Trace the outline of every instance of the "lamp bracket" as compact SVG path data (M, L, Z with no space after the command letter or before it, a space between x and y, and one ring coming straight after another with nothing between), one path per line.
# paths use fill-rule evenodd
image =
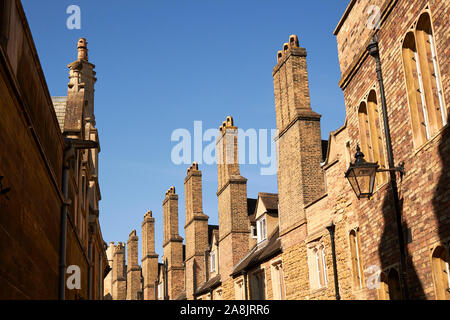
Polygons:
M393 168L385 169L377 169L377 172L381 172L396 171L400 172L400 176L403 177L403 176L406 172L404 168L404 161L402 161L399 165L399 166Z

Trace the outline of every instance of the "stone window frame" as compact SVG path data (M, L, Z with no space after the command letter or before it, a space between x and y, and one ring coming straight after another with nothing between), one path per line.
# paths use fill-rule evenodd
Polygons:
M256 278L258 278L257 273L258 275L262 274L264 276L263 283L264 287L261 293L260 291L259 293L264 295L264 299L262 300L266 300L268 295L267 294L267 285L266 268L262 266L261 267L255 270L248 273L248 285L250 290L249 291L249 300L255 300L253 299L252 298L253 294L252 289L252 280ZM259 284L259 278L258 280L258 286ZM258 287L258 289L262 289L260 288Z
M379 92L376 81L374 82L360 99L356 108L360 147L365 156L365 160L369 162L378 162L381 168L387 168L386 149L385 137L383 133L384 125L382 120L381 103L379 100ZM387 172L378 172L376 175L375 188L374 193L387 184L389 180Z
M448 238L443 241L440 241L429 247L429 259L431 265L431 269L433 284L435 295L435 300L448 300L450 296L450 238ZM437 249L442 248L443 252L442 253L446 255L447 262L446 260L445 265L446 270L443 272L447 273L447 279L439 279L438 279L437 275L439 271L435 270L443 265L437 266L437 257L434 257ZM445 280L448 282L445 284ZM447 292L444 291L446 288ZM447 288L444 287L447 286Z
M315 240L308 243L307 245L307 249L308 267L310 271L309 281L311 291L314 292L327 289L329 285L328 268L326 261L326 255L325 244L321 236ZM321 249L322 254L316 255L320 252L319 249Z
M235 294L235 300L244 300L245 298L245 292L246 288L244 286L244 280L245 279L241 278L234 282ZM239 296L236 294L239 293Z
M223 300L223 290L221 289L217 289L214 293L214 300Z
M285 280L284 276L283 263L281 258L274 260L273 262L272 260L271 267L271 278L272 284L273 300L285 300L286 298L286 291Z
M157 300L162 300L164 299L164 295L163 293L164 287L162 286L164 286L163 282L159 282L157 286Z
M409 112L410 123L413 139L413 143L416 153L424 147L437 136L439 136L443 129L449 125L448 118L449 116L446 105L445 96L443 93L442 76L440 69L439 58L436 51L435 36L435 31L431 11L428 3L415 18L408 29L399 40L399 49L401 53L401 60L403 68L403 73ZM426 15L428 15L428 21L431 34L431 41L425 40L431 46L424 49L425 41L418 42L419 21ZM423 54L432 54L433 60L433 73L429 67L422 70ZM434 98L433 89L437 96L440 111L438 112L429 106L429 101ZM423 75L429 78L435 74L435 85L432 79L428 81L432 87L431 93L429 87L423 87ZM414 58L415 64L410 65L405 59L408 59L407 52L408 46L414 53ZM420 99L417 99L417 91L420 95ZM405 43L409 40L414 43ZM418 102L420 100L420 107Z
M395 272L397 274L398 288L398 293L401 297L402 293L401 288L402 285L400 279L400 268L398 263L392 265L387 267L380 272L379 279L379 287L377 291L378 299L381 300L393 300L391 296L391 285L393 284L389 279L391 272Z
M348 230L347 235L348 233L350 263L350 267L352 271L352 284L355 291L363 290L365 284L364 273L364 269L362 260L361 247L360 233L359 226L354 226ZM351 236L353 231L355 234L355 240L356 242L355 253L353 253ZM358 278L355 273L355 268L358 269L359 275L359 281L357 281ZM356 266L354 263L355 257L357 262ZM354 256L356 253L356 257Z

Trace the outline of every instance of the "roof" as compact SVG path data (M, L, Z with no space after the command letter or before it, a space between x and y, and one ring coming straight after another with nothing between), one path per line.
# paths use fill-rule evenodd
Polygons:
M279 228L277 227L267 241L261 243L256 245L245 258L240 261L233 269L231 275L234 276L239 275L243 271L245 271L255 266L259 265L263 262L271 258L278 253L282 251L281 242L279 238Z
M214 277L210 279L206 282L204 283L196 290L195 295L201 295L207 293L221 285L221 278L220 274L219 274Z
M51 97L55 111L57 118L61 131L62 133L64 130L64 122L65 118L67 101L67 97L65 96L60 96L56 97Z
M268 213L278 213L278 194L271 193L267 193L259 192L258 195L265 207Z

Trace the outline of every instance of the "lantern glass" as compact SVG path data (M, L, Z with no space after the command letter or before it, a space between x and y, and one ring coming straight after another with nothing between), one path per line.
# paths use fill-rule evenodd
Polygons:
M377 169L379 167L377 163L370 163L365 162L361 163L357 163L351 164L349 168L346 173L346 177L349 181L349 182L358 198L369 198L373 193L374 186Z

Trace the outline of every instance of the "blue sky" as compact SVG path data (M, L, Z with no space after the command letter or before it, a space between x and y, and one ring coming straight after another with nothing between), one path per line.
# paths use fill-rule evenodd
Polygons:
M149 210L153 211L157 227L156 240L157 252L162 256L162 203L166 190L173 185L179 195L180 234L184 237L184 179L188 165L175 165L171 160L171 150L177 144L170 139L174 129L183 128L193 132L194 121L202 121L204 130L218 127L228 115L233 116L236 125L241 128L272 129L276 127L272 75L277 53L292 33L298 35L301 47L306 47L312 108L321 115L322 138L328 139L329 132L341 126L345 119L344 98L338 84L340 77L336 42L333 31L350 0L293 1L243 0L160 0L108 1L22 0L51 95L62 96L67 94L68 64L76 59L76 44L79 37L87 37L90 61L96 65L97 79L95 101L95 112L101 145L99 178L102 196L100 218L104 241L127 242L129 231L136 229L140 237L142 217ZM203 210L210 218L210 224L218 224L217 196L217 170L215 165L200 165L203 175ZM256 198L258 192L277 192L276 176L260 175L260 165L241 165L241 175L248 178L248 197ZM69 30L66 26L67 15L66 10L69 5L78 5L81 9L81 30Z

